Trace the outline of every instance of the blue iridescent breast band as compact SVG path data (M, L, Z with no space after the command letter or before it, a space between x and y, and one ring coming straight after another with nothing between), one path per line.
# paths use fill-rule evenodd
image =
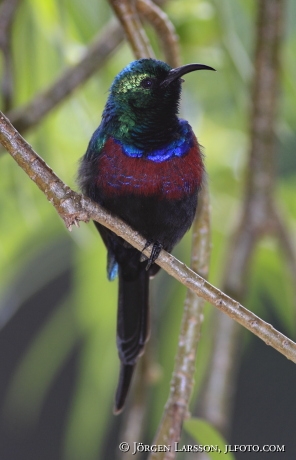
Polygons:
M146 159L159 163L167 160L173 157L181 157L186 154L193 145L193 133L191 128L189 124L184 120L179 120L180 132L179 138L161 148L148 153L147 154L144 150L138 149L130 145L126 145L115 139L113 140L120 145L122 149L124 154L130 157L137 158L143 157Z

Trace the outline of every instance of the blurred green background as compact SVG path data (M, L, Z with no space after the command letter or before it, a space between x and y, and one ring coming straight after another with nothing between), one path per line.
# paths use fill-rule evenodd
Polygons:
M115 341L117 285L106 280L106 255L104 247L92 224L83 224L69 233L51 205L7 153L0 151L0 373L1 429L0 460L36 459L89 460L113 458L118 454L117 441L124 415L114 419L112 408L119 366ZM248 148L248 121L255 34L256 0L170 0L164 7L180 35L182 63L201 62L216 68L218 73L189 74L183 87L181 116L189 120L204 149L212 209L212 249L210 281L218 287L223 273L225 253L241 207L244 170ZM45 0L22 0L12 30L15 85L13 107L21 106L54 81L62 71L79 60L92 40L112 15L107 2L95 0ZM99 123L109 87L114 77L133 57L128 46L123 43L98 72L24 136L61 179L76 190L75 178L79 159L84 153L89 139ZM149 411L142 440L151 443L166 402L177 343L185 289L162 272L153 282L151 291L152 317L151 353L155 362L155 376L149 396ZM277 129L278 149L278 180L276 199L294 240L296 225L296 110L296 31L295 26L296 2L288 0L282 58L280 106ZM275 325L285 334L295 339L295 308L291 275L276 243L269 238L262 241L254 258L245 306ZM243 363L239 383L247 388L264 381L262 393L276 381L281 380L275 392L283 412L291 408L295 411L295 397L288 389L295 387L296 372L292 364L271 350L270 361L265 352L266 346L244 331ZM201 344L198 352L195 395L201 385L210 351L211 307L207 306ZM253 422L252 415L239 408L240 398L248 408L253 403L238 388L234 426L250 427ZM177 257L188 264L190 254L190 233L174 251ZM263 361L256 362L259 352L252 355L255 345L262 351ZM263 415L261 424L270 423L271 411ZM295 423L287 416L282 432ZM276 411L272 430L282 420ZM232 432L231 439L241 443L240 434ZM247 443L262 442L250 437Z

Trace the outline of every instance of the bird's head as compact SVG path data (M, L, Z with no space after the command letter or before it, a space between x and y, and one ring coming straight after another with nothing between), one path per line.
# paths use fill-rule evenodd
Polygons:
M213 68L202 64L190 64L173 69L167 64L161 61L153 59L141 59L131 63L122 70L115 78L110 90L110 95L117 104L123 108L132 110L136 112L142 109L145 109L172 110L176 113L180 96L181 88L182 76L190 72L203 69L214 70Z
M178 121L177 114L181 90L182 76L195 70L207 69L215 70L203 64L191 64L173 69L164 62L152 59L141 59L131 63L116 76L110 89L110 94L102 118L102 128L104 132L119 140L142 149L150 149L169 142L178 130Z

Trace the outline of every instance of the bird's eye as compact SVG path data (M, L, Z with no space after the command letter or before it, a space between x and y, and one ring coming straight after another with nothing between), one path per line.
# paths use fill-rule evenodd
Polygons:
M141 81L140 86L145 89L149 89L153 87L154 83L154 79L150 78L146 78Z

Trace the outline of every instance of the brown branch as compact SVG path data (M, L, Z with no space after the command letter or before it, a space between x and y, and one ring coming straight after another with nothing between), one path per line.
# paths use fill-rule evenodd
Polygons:
M10 32L11 27L14 19L16 9L20 1L21 0L3 0L0 6L0 47L2 48L6 43L9 39L7 36Z
M164 49L167 59L173 67L179 65L179 50L175 32L171 23L161 9L148 0L138 0L136 3L131 0L117 1L119 0L110 0L110 3L122 24L126 34L126 36L137 59L141 58L154 57L144 30L138 16L138 11L145 19L150 22L157 31L162 41ZM139 417L143 418L144 414L143 395L141 391L141 397L134 400L132 405L127 424L125 425L126 431L126 435L133 436L134 440L139 436L139 426L133 422L139 422ZM181 430L182 422L184 417L181 416L179 422L177 422L179 433ZM143 383L141 377L138 372L138 384L136 388L141 385L143 389ZM180 356L184 357L183 350L180 350Z
M64 71L60 77L47 89L34 97L34 99L24 106L13 110L7 113L8 117L19 132L23 133L27 130L35 126L53 109L59 104L63 102L78 86L83 84L88 79L98 70L102 67L106 60L116 49L122 41L124 37L124 33L122 28L116 20L112 19L94 41L87 49L86 53L76 65ZM7 4L10 4L10 0L7 0Z
M161 42L162 47L164 52L167 63L173 67L176 67L180 65L180 52L178 35L176 33L174 26L162 9L150 0L136 0L136 7L141 16L152 25Z
M241 332L239 324L233 321L218 311L215 311L212 319L214 344L210 359L206 381L203 386L203 390L200 396L200 404L199 415L209 421L226 436L227 434L229 416L232 410L232 404L235 378L238 367L241 347L239 346ZM250 226L244 215L240 226L231 240L232 243L225 261L224 278L222 285L225 292L236 299L241 301L244 297L247 286L246 280L248 279L247 274L252 254L254 250L257 239L257 235Z
M62 182L15 129L4 115L0 111L0 142L24 171L38 186L55 208L69 229L74 224L78 224L80 220L86 222L91 219L100 223L113 231L139 250L143 250L146 240L126 224L113 216L100 206L89 199L75 192ZM296 344L240 304L212 285L166 251L162 250L157 261L158 265L196 294L212 304L259 337L289 359L296 363ZM142 252L148 257L150 256L150 250L146 249Z
M285 258L286 263L291 277L292 285L294 292L294 303L296 306L296 252L295 245L287 228L284 222L281 214L275 205L273 211L274 215L273 219L274 231L275 237L278 239L280 248Z
M293 286L296 287L296 255L295 246L287 229L286 225L283 224L283 219L277 209L273 209L275 213L274 218L275 233L277 234L278 238L280 244L288 265L289 271L292 275L294 279Z
M19 132L23 132L39 123L45 115L56 106L63 101L80 85L93 75L94 72L101 68L112 52L114 52L123 39L124 34L120 25L116 20L112 19L94 41L88 48L86 53L76 65L68 69L46 90L38 95L30 102L26 106L15 109L7 114L8 117Z
M202 312L204 301L194 295L192 291L188 290L184 311L175 368L172 378L170 394L156 440L155 444L167 443L168 439L172 443L179 440L183 421L186 414L189 400L193 386L196 352L200 334ZM152 24L162 42L167 61L174 67L180 64L178 41L173 26L161 9L148 0L137 0L136 6L140 14ZM195 224L194 239L192 262L201 269L201 265L208 266L209 230L209 210L208 201L204 201L203 211L197 224ZM126 31L127 37L137 57L148 57L140 51L146 45L141 36L136 38L141 27L140 23L132 23L131 18L135 19L135 9L132 13L133 2L124 2L120 5L116 2L111 2L119 7L116 11ZM138 405L133 405L131 414L138 413ZM133 431L132 421L128 423L129 428ZM126 9L130 11L126 15ZM172 452L173 458L176 454Z
M4 0L0 7L0 47L3 53L3 73L2 82L3 106L4 111L7 111L12 106L13 98L13 67L11 47L11 31L16 12L19 4L21 0Z
M145 58L153 58L154 54L140 20L136 9L133 0L109 0L110 5L113 9L124 29L127 40L129 43L136 58L136 59Z
M2 48L6 43L9 39L7 36L10 32L15 15L16 10L20 1L21 0L3 0L0 6L0 47Z
M275 127L278 104L279 82L279 48L283 33L284 0L259 0L258 5L258 16L255 72L252 95L252 107L250 121L250 148L244 204L240 222L231 243L227 257L223 290L233 297L241 301L244 297L247 284L251 256L259 240L266 234L274 234L285 248L291 247L290 239L287 232L283 230L285 226L277 213L274 201L275 177L275 158L276 150ZM239 333L238 325L217 312L215 320L216 324L214 346L207 380L204 386L206 390L201 396L202 404L201 416L205 418L226 434L229 425L232 395L235 383L236 370L239 357L241 339ZM296 260L290 255L290 265L295 266ZM222 361L223 366L219 365Z
M184 419L187 415L188 407L193 388L196 356L198 344L200 339L201 329L203 318L204 300L196 295L190 290L188 290L184 306L184 310L179 338L178 352L176 355L175 365L170 386L170 392L163 416L156 438L152 443L156 445L173 445L180 440L182 426ZM193 225L192 244L191 266L193 270L207 277L208 273L210 253L210 221L209 198L208 189L205 187L202 193L201 198L200 210L197 214ZM149 459L167 460L175 458L176 454L173 448L170 452L162 453L151 453Z

